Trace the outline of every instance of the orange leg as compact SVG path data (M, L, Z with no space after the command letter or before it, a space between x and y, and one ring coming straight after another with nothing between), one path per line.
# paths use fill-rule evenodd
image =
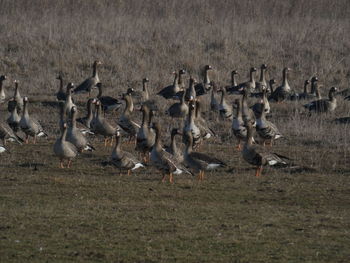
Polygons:
M114 136L112 136L111 139L110 146L113 146L114 138Z
M108 138L106 137L104 140L104 145L106 148L107 144Z
M34 135L33 144L36 144L36 135Z
M173 178L173 174L171 172L169 175L169 182L173 184L174 182Z
M256 171L255 176L258 177L260 176L263 168L262 167L262 166L258 167L257 167Z
M236 146L236 150L241 151L241 141L239 140L238 144Z
M63 168L64 168L63 160L60 160L60 166L58 167Z
M166 180L166 174L164 174L162 179L162 183L164 183Z
M29 144L29 135L26 135L25 144Z
M204 179L204 173L206 172L202 171L201 174L201 181L205 180Z
M72 161L69 159L68 161L67 168L71 168L70 167Z
M129 169L128 171L128 176L132 175L131 174L131 171Z

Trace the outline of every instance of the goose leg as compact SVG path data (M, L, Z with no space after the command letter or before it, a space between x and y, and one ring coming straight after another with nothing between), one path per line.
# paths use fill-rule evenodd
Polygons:
M164 183L166 179L166 174L164 174L162 179L162 183Z
M169 175L169 181L170 183L174 183L173 179L173 175L171 172Z
M70 167L72 160L70 158L68 161L67 168L71 168Z
M236 146L236 150L241 151L241 141L239 140L238 144Z
M114 136L112 136L111 139L110 146L113 146L114 138Z
M60 159L60 166L58 167L63 168L64 168L63 159Z
M201 181L205 180L204 179L204 171L201 171Z
M258 177L260 176L263 168L262 167L262 166L258 167L257 167L256 171L255 176Z
M29 142L29 135L26 135L25 142L25 144L28 144Z
M33 144L36 144L36 135L34 135Z
M106 148L107 144L107 141L108 139L107 136L104 140L104 145Z
M131 174L131 171L129 169L128 171L128 176L132 175Z

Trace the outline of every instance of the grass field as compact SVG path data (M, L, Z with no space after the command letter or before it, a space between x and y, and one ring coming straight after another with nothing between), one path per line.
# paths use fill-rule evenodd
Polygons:
M303 101L272 105L272 120L286 137L276 142L273 150L291 158L300 168L265 169L261 178L254 177L254 168L244 162L239 152L234 149L235 139L230 136L230 122L224 123L206 111L205 118L219 131L217 137L209 141L200 151L213 153L228 164L228 168L207 173L204 181L200 183L194 177L180 176L175 178L175 184L160 183L161 175L152 167L137 172L130 177L111 166L104 165L111 152L111 147L105 148L101 138L90 138L98 151L79 155L73 163L73 169L60 169L52 150L58 132L58 109L53 106L58 85L55 77L62 71L67 82L79 83L91 74L90 64L96 59L103 61L99 75L102 82L108 86L106 93L116 97L129 87L140 89L143 76L150 79L152 94L172 82L172 71L184 67L192 75L201 78L201 66L211 64L215 69L211 77L220 85L229 84L230 70L239 69L239 81L246 81L249 67L265 63L269 65L268 78L275 78L280 84L282 67L291 66L290 85L297 91L301 91L304 80L314 75L318 76L323 87L321 91L325 97L330 86L336 85L340 89L349 87L350 66L349 5L348 1L211 1L95 1L59 1L39 0L32 2L22 0L4 1L0 3L0 74L5 74L10 78L5 83L7 96L13 95L13 79L19 79L21 94L29 96L31 114L36 115L49 135L48 139L40 139L37 145L8 145L9 153L0 154L0 262L7 262L206 262L348 262L350 257L350 206L349 125L335 125L332 121L337 117L350 116L349 103L339 97L336 112L323 116L308 116L302 107ZM156 97L161 107L155 118L165 124L172 121L162 113L170 104ZM80 115L85 115L84 96L77 96ZM0 104L0 120L7 119L7 104ZM124 149L134 152L131 145L123 145ZM168 133L163 142L169 143ZM113 122L116 116L108 116Z

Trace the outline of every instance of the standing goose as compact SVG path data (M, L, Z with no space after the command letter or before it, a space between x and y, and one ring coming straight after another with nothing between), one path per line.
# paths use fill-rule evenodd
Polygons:
M136 138L136 146L135 150L140 151L142 154L145 162L146 162L149 156L149 152L150 152L155 142L155 133L153 129L151 129L150 125L152 116L152 112L147 105L143 105L141 106L142 116L142 122L141 127L138 131Z
M209 76L209 71L212 70L212 66L208 65L207 64L204 68L204 79L203 83L199 83L195 84L194 88L197 95L198 96L204 95L205 94L210 90L211 86L211 84Z
M304 85L303 92L298 95L298 99L300 100L304 100L312 98L311 97L309 93L308 95L308 85L310 84L310 80L305 80Z
M255 76L255 72L258 70L254 67L251 67L250 70L249 78L250 78L248 82L245 82L238 85L238 89L245 89L250 93L254 92L256 87Z
M67 116L70 116L71 110L73 106L75 106L72 99L72 89L74 88L74 84L72 83L68 83L66 90L66 98L64 106L64 109Z
M90 98L87 102L87 115L86 117L78 118L77 121L78 122L84 125L86 128L91 129L91 123L93 119L93 113L92 104L96 102L96 99L92 98Z
M65 101L66 99L67 94L66 93L64 90L63 82L63 78L61 74L60 73L56 79L59 80L59 90L56 94L56 97L58 101Z
M262 172L263 166L269 165L270 166L280 164L287 165L286 158L288 161L288 158L278 154L269 152L264 148L258 145L253 145L253 129L251 123L247 123L247 139L244 145L242 153L243 159L250 164L256 166L255 176L260 176Z
M104 136L104 145L107 146L107 142L109 138L111 139L110 144L111 147L113 143L113 137L116 133L119 129L120 130L119 126L113 126L102 116L101 111L101 105L99 101L97 101L96 104L96 114L95 118L91 122L92 131L96 134L100 134L100 135Z
M6 98L6 96L5 91L3 87L3 83L6 79L7 77L5 75L1 75L0 78L0 104L4 103Z
M17 107L18 114L19 113L21 113L23 108L23 100L19 92L18 83L18 81L16 80L14 80L15 86L15 90L13 98L13 100L10 100L8 103L8 111L12 113L13 107Z
M122 98L126 103L126 105L123 113L119 119L118 124L123 130L129 134L129 141L132 141L132 139L135 139L137 134L140 127L140 125L139 125L132 120L132 113L131 106L133 105L132 98L130 94L123 94Z
M78 86L75 88L73 92L76 94L83 93L88 93L89 97L90 96L91 90L96 87L97 83L101 82L100 81L97 70L98 66L102 64L102 62L98 61L94 61L93 66L93 72L92 76L84 81Z
M176 135L182 135L177 128L173 128L171 132L171 142L170 146L165 147L165 149L166 151L174 156L178 162L182 163L184 160L184 156L182 151L177 147L176 140Z
M63 130L60 138L56 140L56 141L53 148L55 155L59 156L60 162L60 168L65 168L64 165L64 160L68 160L67 164L67 168L70 168L71 163L78 153L77 149L73 144L66 140L67 130L67 125L68 124L64 123L62 129L63 127Z
M226 91L231 94L241 94L241 87L239 87L237 83L236 78L235 76L238 75L238 71L237 70L233 70L231 73L231 85L226 87Z
M311 87L310 96L314 98L321 99L318 88L318 78L315 76L311 78Z
M208 139L214 136L216 136L216 133L208 126L208 122L202 117L201 106L202 104L198 98L195 102L195 118L196 124L200 131L201 135L201 138L202 136L203 140Z
M248 97L249 89L248 91L245 87L243 90L242 103L242 116L244 123L250 122L253 126L255 123L255 118L253 110L248 106L248 101L247 103Z
M6 122L0 121L0 138L2 141L4 146L5 144L6 146L6 141L10 141L20 143L18 144L22 144L23 140L23 139L16 135L16 134Z
M275 88L274 90L274 86L276 83L275 79L270 79L269 82L269 87L267 91L267 93L271 93L270 94L274 92Z
M194 152L192 151L193 147L193 139L191 131L187 131L185 135L188 139L185 150L184 157L184 162L185 164L196 172L199 173L198 177L199 181L204 179L204 172L207 170L212 170L221 167L225 167L226 165L224 162L220 160L209 155L203 154L204 153Z
M264 103L264 110L266 114L270 113L270 105L267 96L267 89L268 88L264 87L262 89L262 98L260 102L256 103L252 106L252 109L255 115L256 115L256 111L259 111L260 109L260 104L263 103Z
M269 98L269 100L273 100L277 102L280 102L285 100L289 97L291 93L291 89L289 85L287 77L288 77L288 72L292 70L289 68L284 68L283 71L283 80L282 85L273 91Z
M116 136L116 143L111 155L111 162L112 164L120 169L120 172L122 169L126 169L127 171L128 176L130 176L131 172L139 168L144 167L144 165L134 157L131 153L121 150L121 135L119 131L117 131Z
M212 82L211 95L210 105L210 109L213 111L218 111L219 109L219 103L216 97L216 95L218 92L218 90L215 83Z
M48 137L48 135L44 132L42 127L38 121L34 118L29 116L28 109L28 104L29 102L27 97L23 97L23 111L22 116L20 122L20 127L22 131L26 134L26 142L28 145L29 141L29 136L35 137L34 138L33 142L35 145L36 141L36 137Z
M82 152L83 150L92 151L96 149L90 144L82 133L77 127L76 122L77 109L76 106L73 106L71 112L71 116L72 120L71 125L68 129L67 134L67 138L66 140L70 142L76 147L79 152Z
M168 114L173 118L183 118L186 116L187 116L189 110L188 106L185 101L185 92L183 92L179 102L175 103L169 107L169 109L165 112Z
M196 104L194 100L190 100L189 105L189 113L184 123L183 131L183 135L186 135L187 131L191 131L192 132L193 140L193 147L197 147L201 142L202 141L201 132L195 122L195 108ZM182 140L184 144L187 144L187 139L189 139L185 136L183 136L183 140Z
M119 100L109 96L102 96L103 89L102 84L100 82L96 84L96 85L99 91L97 97L101 104L104 112L114 111L118 110L121 106L122 104Z
M318 113L322 113L333 112L337 106L337 101L335 97L335 92L336 94L337 89L336 87L332 87L329 92L329 98L327 99L321 99L313 101L307 104L303 105L306 109L308 109L310 113L313 111Z
M233 117L232 114L232 107L230 107L227 103L225 99L226 94L226 90L225 88L221 88L219 91L221 92L221 98L219 106L219 111L221 118L225 120L230 120L231 122Z
M273 124L273 123L266 120L265 104L263 103L259 103L256 108L255 114L256 118L256 130L258 134L263 141L263 145L265 146L265 141L269 141L270 146L272 146L272 141L282 137L284 136L279 132L278 128Z
M181 69L180 71L179 69L178 76L178 82L179 88L184 90L186 86L183 76L185 73L186 75L186 71L185 69Z
M174 156L164 150L163 150L161 142L161 131L160 127L158 123L153 123L152 128L154 128L156 135L154 148L153 146L150 156L151 164L155 166L157 169L161 171L163 175L162 182L165 182L167 173L169 175L169 182L173 184L173 175L178 175L184 173L191 174L191 172L186 169Z
M261 71L260 78L258 82L256 82L256 91L261 92L262 92L264 88L265 90L267 87L267 83L265 77L266 72L267 68L267 65L266 64L262 64L261 67Z
M178 75L174 70L173 75L174 73L174 79L173 84L168 86L164 88L156 94L163 97L166 99L172 99L181 89L178 82Z
M244 124L242 116L242 106L241 101L240 99L236 99L233 104L233 114L232 127L232 132L237 139L238 140L236 148L237 150L241 150L241 141L245 141L247 137L247 130Z
M190 100L191 98L194 99L198 96L197 91L196 93L195 84L198 82L192 77L191 76L189 82L189 86L186 90L182 90L176 93L174 97L175 98L180 98L184 95L182 94L185 93L185 97L186 101ZM201 95L203 95L202 93Z
M12 106L11 109L10 116L8 117L7 122L8 124L14 132L18 132L19 130L19 123L21 118L18 113L17 111L16 102L12 99L11 99L14 104L13 108Z

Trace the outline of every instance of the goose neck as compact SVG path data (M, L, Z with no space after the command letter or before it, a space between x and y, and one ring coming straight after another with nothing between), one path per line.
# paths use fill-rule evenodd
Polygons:
M210 70L206 70L204 76L204 84L209 84L210 82L209 76L209 72L208 71Z
M237 85L236 77L235 76L236 74L235 73L231 73L231 86L236 87Z
M260 81L261 82L265 82L265 69L263 68L261 68Z

